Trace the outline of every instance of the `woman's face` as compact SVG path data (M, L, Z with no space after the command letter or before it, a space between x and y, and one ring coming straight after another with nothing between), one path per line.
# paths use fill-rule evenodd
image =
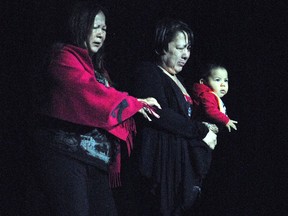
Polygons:
M188 60L190 56L190 44L188 40L188 36L186 32L178 32L174 38L168 45L168 49L166 52L164 49L164 55L161 56L161 60L160 65L161 66L171 74L173 75L178 73L181 71Z
M107 26L106 27L105 17L104 13L100 11L95 17L93 27L92 26L91 32L88 36L86 43L85 41L85 46L86 46L88 50L90 55L97 53L102 46L105 40L106 36L106 32Z

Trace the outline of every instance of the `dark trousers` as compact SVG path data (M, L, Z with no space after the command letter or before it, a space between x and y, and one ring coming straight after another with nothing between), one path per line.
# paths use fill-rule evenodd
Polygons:
M117 213L112 193L109 187L108 174L100 170L95 167L69 157L57 152L55 152L45 148L35 150L35 172L42 188L48 199L48 204L51 210L51 215L56 216L116 216Z

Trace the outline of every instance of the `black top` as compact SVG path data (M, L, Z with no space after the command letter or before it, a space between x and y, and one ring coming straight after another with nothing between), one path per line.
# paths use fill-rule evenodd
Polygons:
M176 135L182 137L192 139L199 139L201 140L207 135L208 131L207 127L200 123L191 121L191 120L188 114L188 111L190 104L186 101L184 96L180 89L173 80L166 75L159 67L152 63L145 62L138 67L134 74L134 79L133 81L134 85L132 89L132 94L139 98L143 98L152 97L156 98L163 109L156 112L162 117L158 119L153 119L152 124L149 124L149 127L153 127Z
M181 199L181 205L189 204L193 186L200 184L203 176L203 171L207 173L207 168L206 164L210 161L211 153L210 149L202 140L208 132L208 128L199 122L192 121L189 116L188 111L190 104L186 101L182 92L175 82L162 71L156 64L150 63L143 63L134 71L134 76L132 92L136 97L140 98L155 97L163 109L156 111L160 115L159 119L153 118L151 123L140 118L137 122L137 145L139 148L139 163L138 167L142 175L152 180L154 186L158 187L157 191L160 191L160 195L161 210L164 215L169 215L175 207L176 199Z

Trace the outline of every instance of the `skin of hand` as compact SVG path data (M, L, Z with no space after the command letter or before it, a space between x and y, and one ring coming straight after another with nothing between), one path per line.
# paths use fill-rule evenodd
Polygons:
M205 137L204 137L203 141L213 150L217 144L217 136L213 131L209 130L209 131Z
M151 109L148 108L148 107L144 107L137 112L141 113L144 117L144 118L149 119L147 120L152 121L148 114L148 113L153 116L157 118L160 118L160 116L155 112ZM143 103L153 107L154 106L155 106L159 109L161 109L161 106L160 105L155 98L151 97L144 99L139 99L137 100Z
M218 127L214 124L213 124L206 122L201 122L206 126L207 126L209 130L210 130L216 134L220 131L219 130Z
M238 122L234 120L229 120L229 121L226 125L227 128L229 132L231 132L231 128L234 128L232 129L237 130L237 128L235 124L239 123Z

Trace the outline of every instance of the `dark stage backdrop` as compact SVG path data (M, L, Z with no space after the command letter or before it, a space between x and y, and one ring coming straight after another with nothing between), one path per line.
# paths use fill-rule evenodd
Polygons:
M287 215L287 170L286 166L287 150L287 101L285 83L287 79L287 39L286 29L288 25L287 18L287 1L249 0L217 0L213 1L203 0L154 0L108 0L99 2L108 9L108 33L106 43L106 62L112 78L118 89L129 91L129 82L135 66L140 61L150 59L152 50L151 43L155 21L165 17L179 18L189 24L194 31L195 41L189 62L182 73L189 87L195 79L195 74L203 62L212 60L220 62L228 67L230 86L229 93L224 99L230 117L239 121L238 132L226 133L219 137L219 144L214 152L211 170L206 180L202 200L198 207L198 215L217 216L238 216ZM11 215L43 215L43 196L31 188L36 180L31 177L26 148L30 142L26 135L32 110L34 86L31 86L31 79L38 79L35 70L41 63L51 43L64 37L63 27L67 12L66 7L76 1L60 0L32 1L1 1L1 48L3 68L1 72L1 107L0 182L0 209L9 211ZM37 203L33 205L27 201L32 197L36 197Z

